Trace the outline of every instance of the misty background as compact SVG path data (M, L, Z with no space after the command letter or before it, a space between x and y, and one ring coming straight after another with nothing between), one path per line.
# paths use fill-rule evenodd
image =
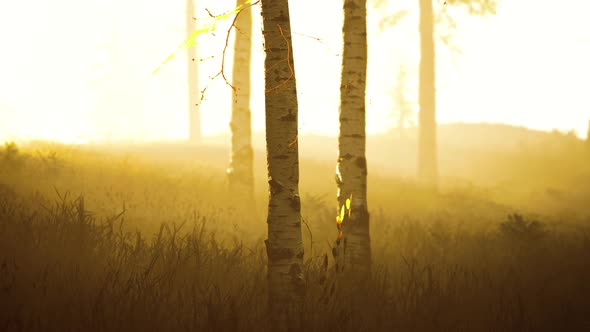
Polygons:
M185 38L185 2L156 0L94 1L57 0L51 2L34 0L25 2L0 1L0 12L0 140L46 139L67 142L180 140L187 137L187 86L185 53L180 52L155 75L150 74ZM499 2L497 15L485 18L470 17L460 9L447 7L456 23L450 48L439 42L437 49L437 117L439 122L480 122L503 123L543 130L574 131L581 138L585 138L590 114L590 100L586 97L590 74L590 23L586 18L590 4L583 0L522 0ZM300 111L300 129L303 134L337 135L342 14L340 1L299 0L291 5L292 25ZM367 133L384 133L396 126L394 95L397 85L398 70L403 66L407 71L410 98L417 93L417 65L419 61L417 6L413 1L397 1L378 9L370 2L368 11L369 55L367 98ZM231 90L221 78L210 80L219 70L228 27L231 22L219 22L216 32L198 38L200 89L207 88L201 107L203 135L229 133ZM259 6L254 6L252 125L255 132L264 129L263 54ZM213 21L207 11L214 15L231 10L235 2L207 0L197 4L196 17L199 25ZM382 20L400 10L408 11L395 28L383 28ZM226 75L231 79L232 37L226 57ZM443 25L439 30L445 32L449 29Z

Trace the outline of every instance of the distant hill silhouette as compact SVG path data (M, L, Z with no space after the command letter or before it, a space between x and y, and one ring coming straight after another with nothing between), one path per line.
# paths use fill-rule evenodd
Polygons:
M439 159L443 168L446 163L464 155L476 152L493 151L497 152L547 144L556 145L568 142L581 141L571 134L564 134L556 132L549 132L502 124L496 124L480 123L476 124L466 123L439 124L438 131ZM398 130L393 130L386 134L372 135L367 138L367 155L369 163L381 166L412 172L415 167L417 155L417 128L407 128L405 132L405 138L401 139ZM301 157L329 161L335 161L337 157L337 138L332 136L312 135L302 135L299 139ZM265 149L264 132L256 132L253 139L254 148L262 153ZM224 136L216 136L209 139L210 143L226 145L229 139Z
M438 125L439 170L442 176L448 178L469 180L478 183L493 183L504 180L508 177L520 177L530 172L531 167L539 169L530 162L559 164L564 157L570 155L579 159L583 152L584 142L571 133L548 132L501 124L479 124L453 123ZM370 174L383 174L411 178L415 178L417 159L417 128L410 128L405 131L405 138L401 139L397 129L385 134L367 136L367 157ZM221 172L228 166L230 134L204 137L203 144L195 145L177 142L133 145L117 145L108 147L110 152L134 153L162 160L178 160L195 161L195 155L202 164L208 164ZM306 134L299 137L299 150L301 162L336 165L337 153L337 137ZM255 132L253 139L256 172L258 177L265 177L266 160L265 155L265 137L263 132Z

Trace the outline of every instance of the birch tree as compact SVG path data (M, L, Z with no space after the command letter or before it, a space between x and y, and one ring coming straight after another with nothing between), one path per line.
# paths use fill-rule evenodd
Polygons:
M252 28L252 15L250 6L244 6L246 0L237 0L236 7L243 6L235 20L235 36L232 84L234 90L232 96L232 112L230 125L231 133L231 154L229 166L227 172L232 194L247 198L249 204L253 197L253 156L251 126L250 95L250 72Z
M201 136L200 123L200 116L198 107L199 99L198 74L197 55L196 47L190 47L187 51L188 100L189 139L189 140L194 142L199 140ZM186 0L186 34L189 39L196 27L194 16L194 7L193 0Z
M339 152L337 166L336 182L338 187L337 198L339 206L337 223L339 231L334 253L338 270L343 270L359 272L365 274L369 273L371 262L371 249L369 231L369 216L367 204L367 164L365 154L366 139L365 132L365 96L367 61L366 8L366 0L344 0L343 50L340 91L341 95L339 119L340 127L338 143Z
M302 266L304 253L301 230L300 199L298 185L299 179L298 142L298 108L291 36L288 0L262 0L262 8L264 47L266 56L264 65L265 71L266 146L267 150L268 179L270 195L268 209L268 238L265 242L267 251L268 261L269 302L273 315L273 320L284 323L284 316L296 307L303 295L304 287Z

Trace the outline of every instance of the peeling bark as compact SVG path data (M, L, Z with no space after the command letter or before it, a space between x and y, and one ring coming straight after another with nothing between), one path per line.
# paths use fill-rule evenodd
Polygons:
M304 291L303 272L303 256L304 250L302 239L299 191L298 187L299 177L298 144L297 140L298 132L297 114L298 108L292 49L288 0L262 0L262 7L264 46L266 55L265 66L266 139L269 186L270 195L268 210L268 238L265 242L267 250L268 262L269 304L273 315L273 319L278 325L278 329L283 329L292 323L287 319L299 305Z
M351 213L344 218L333 253L336 259L337 269L351 272L359 272L364 275L369 275L371 263L371 250L369 230L369 219L366 190L367 186L367 166L365 154L366 139L365 132L365 99L367 56L366 17L366 0L344 0L344 15L343 36L344 44L340 92L341 90L339 149L336 180L338 187L338 214L345 204L347 199L351 198Z
M198 70L198 66L197 51L195 45L187 50L188 92L189 97L188 100L189 138L190 141L195 142L201 138L200 121L200 117L198 105L199 101ZM194 17L194 7L193 0L186 0L186 34L188 38L196 28Z
M436 189L438 182L437 151L436 140L436 117L435 68L435 55L434 32L433 9L432 0L420 0L420 24L421 54L419 84L419 103L420 107L419 120L419 140L418 175L419 179L425 186Z
M234 33L235 38L232 83L235 90L232 96L232 112L230 125L231 133L231 153L229 166L227 170L231 193L239 199L245 198L247 204L253 204L253 152L251 139L250 81L252 25L252 17L251 8L247 7L242 10L236 19ZM244 5L245 0L237 0L236 6Z

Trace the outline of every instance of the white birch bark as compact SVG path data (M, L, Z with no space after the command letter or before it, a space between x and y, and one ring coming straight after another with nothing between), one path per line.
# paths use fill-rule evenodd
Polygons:
M300 201L298 185L299 179L298 144L298 109L292 47L288 0L262 0L263 33L265 54L265 81L266 133L268 175L270 194L268 209L268 238L265 242L267 250L268 262L269 304L273 312L273 320L281 321L280 325L284 327L284 313L296 308L304 293L303 272L302 266L304 250L301 231Z
M367 164L365 154L366 137L365 132L365 98L367 55L366 20L366 0L344 0L343 51L341 82L340 128L339 139L339 153L336 179L338 187L338 214L347 199L351 199L351 214L347 214L342 224L342 231L337 239L334 253L338 270L368 274L371 266L371 249L369 231L369 217L367 203Z

